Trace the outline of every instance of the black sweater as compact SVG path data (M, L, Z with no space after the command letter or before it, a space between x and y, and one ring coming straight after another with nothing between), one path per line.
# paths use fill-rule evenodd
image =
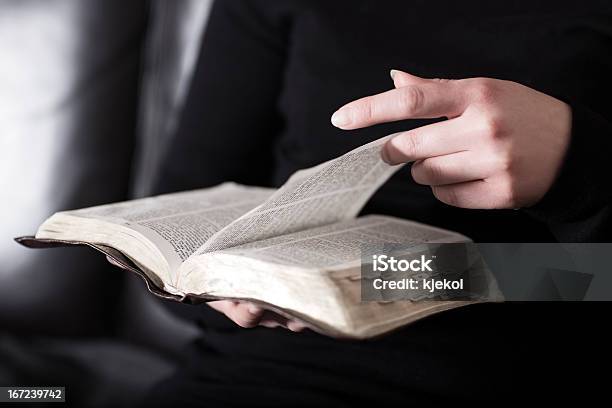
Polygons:
M607 161L612 151L612 7L610 0L563 3L558 0L497 2L480 0L449 2L430 0L390 1L220 0L214 5L183 116L159 183L159 192L204 187L231 180L247 184L280 186L294 170L317 164L392 132L421 126L431 121L410 120L353 131L341 131L330 124L330 115L341 105L356 98L390 89L389 69L396 68L425 77L460 78L483 76L516 81L570 103L573 113L571 145L558 181L540 203L527 210L468 210L451 207L436 200L428 187L414 183L407 165L376 193L364 211L390 214L456 230L480 242L583 242L612 240L612 190ZM408 395L415 400L446 396L469 396L473 385L486 395L507 389L519 350L551 350L550 341L588 338L595 326L575 323L568 328L565 322L603 309L584 305L513 305L473 307L432 318L377 341L364 343L338 342L312 333L296 334L267 329L242 330L206 307L188 309L201 321L204 333L192 359L199 379L185 393L200 393L235 389L226 384L240 384L241 391L264 388L272 383L282 384L282 395L298 389L317 399L374 398L379 393L402 400ZM185 370L179 387L188 387L190 370ZM546 331L538 327L545 318L549 325Z

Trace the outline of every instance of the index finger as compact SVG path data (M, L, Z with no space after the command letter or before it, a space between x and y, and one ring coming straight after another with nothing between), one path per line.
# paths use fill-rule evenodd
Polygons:
M463 112L465 104L463 95L459 90L457 84L453 82L445 83L432 83L406 86L356 100L345 105L333 114L331 120L333 125L342 129L357 129L382 123L407 119L449 117L459 116Z

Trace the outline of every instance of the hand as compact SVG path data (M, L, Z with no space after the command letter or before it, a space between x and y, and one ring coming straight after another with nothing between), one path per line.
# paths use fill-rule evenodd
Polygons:
M226 300L208 302L208 305L214 309L224 314L242 328L250 328L258 326L262 326L271 328L278 327L283 327L295 332L299 332L308 327L305 323L296 319L288 319L273 312L266 311L259 306L249 302L242 302Z
M571 108L564 102L514 82L487 78L475 78L456 80L424 79L399 71L392 71L395 89L354 101L340 108L332 117L332 123L342 129L356 129L380 123L415 118L430 118L447 117L447 120L400 133L386 143L382 152L383 160L391 164L412 162L412 176L417 183L431 186L433 193L440 201L457 207L486 209L527 207L536 204L551 187L560 169L570 141L571 123Z

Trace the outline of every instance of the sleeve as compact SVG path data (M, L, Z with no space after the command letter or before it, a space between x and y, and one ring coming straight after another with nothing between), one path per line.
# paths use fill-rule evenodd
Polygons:
M612 121L579 103L569 102L572 110L572 135L569 148L563 165L556 181L541 201L525 211L537 219L546 223L551 231L560 242L612 242L612 184L610 164L612 156Z
M226 181L233 181L245 184L269 185L273 166L274 143L283 125L282 117L279 112L278 101L282 83L286 52L287 25L280 14L268 6L268 1L215 1L206 27L198 60L176 133L162 163L155 189L157 193L211 186Z

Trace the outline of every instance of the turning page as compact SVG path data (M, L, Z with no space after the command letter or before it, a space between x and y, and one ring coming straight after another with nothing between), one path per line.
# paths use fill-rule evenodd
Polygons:
M372 195L401 165L391 166L382 161L380 153L382 146L393 134L351 151L337 158L308 169L298 171L292 175L286 183L262 204L233 222L210 238L196 253L199 254L223 249L259 240L316 227L354 218Z

